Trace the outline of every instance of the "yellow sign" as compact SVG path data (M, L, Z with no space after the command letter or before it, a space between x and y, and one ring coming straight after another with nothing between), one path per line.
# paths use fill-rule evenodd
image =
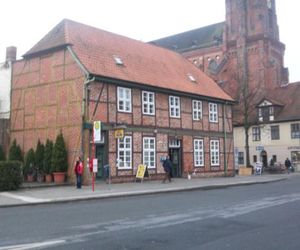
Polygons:
M124 129L117 129L114 131L114 135L116 139L122 139L124 136Z
M141 164L138 166L138 167L136 175L136 179L137 178L143 179L146 171L146 166Z

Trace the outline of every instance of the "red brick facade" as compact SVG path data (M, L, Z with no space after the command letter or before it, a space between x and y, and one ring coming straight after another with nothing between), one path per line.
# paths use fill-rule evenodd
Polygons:
M35 148L39 138L43 144L48 139L55 140L57 134L62 131L66 142L69 154L69 166L72 166L76 156L81 153L81 127L82 123L81 114L82 92L82 86L84 79L83 75L76 63L67 51L60 51L39 57L15 62L13 68L12 97L11 136L11 140L16 139L18 144L20 144L23 151L26 152L31 148Z
M38 139L44 144L48 138L54 141L58 133L62 132L67 145L69 166L68 176L73 180L73 173L72 169L76 156L82 155L86 167L87 158L97 158L99 163L97 177L103 178L105 165L110 164L112 181L125 181L134 179L138 165L147 161L151 179L161 178L164 172L160 161L162 157L169 155L174 164L174 176L181 177L193 172L198 176L234 175L232 118L231 109L233 101L217 84L177 53L133 40L65 19L47 35L25 55L23 60L14 63L12 85L11 140L16 139L24 152L36 147ZM101 121L103 139L93 147L91 125L95 121ZM150 93L151 99L151 114L144 114L144 98ZM126 129L124 141L115 139L114 130L121 127ZM193 120L193 100L201 101L198 105L199 120ZM195 167L194 139L198 139L199 148L198 166ZM215 121L209 122L209 103L212 103L214 116ZM114 58L115 53L124 59L124 64L119 65ZM85 166L85 180L89 181L91 177ZM190 80L189 76L193 76L195 81ZM214 146L213 156L210 150ZM171 106L173 117L170 116ZM227 138L225 147L224 138Z

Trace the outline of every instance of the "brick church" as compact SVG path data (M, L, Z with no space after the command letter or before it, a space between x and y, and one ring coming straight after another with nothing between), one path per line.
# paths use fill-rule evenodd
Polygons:
M229 94L234 98L238 98L240 83L245 74L248 79L248 84L251 89L258 88L262 91L288 83L288 69L284 67L284 59L285 45L279 41L279 31L276 13L275 0L226 0L226 21L167 37L152 41L153 44L173 50L181 54L192 62L199 68L211 77Z
M284 59L285 45L279 40L279 29L277 21L275 0L226 0L226 18L225 22L213 24L208 26L152 41L152 43L172 50L181 54L216 81L219 85L239 103L234 109L233 115L234 131L234 137L236 165L249 165L245 160L245 140L248 136L250 154L248 158L253 166L257 161L261 161L267 167L271 158L275 162L283 162L288 157L300 168L300 148L299 144L300 132L300 116L299 112L300 104L299 98L300 92L300 82L290 83L288 69L284 67ZM249 128L247 137L245 133L246 122Z

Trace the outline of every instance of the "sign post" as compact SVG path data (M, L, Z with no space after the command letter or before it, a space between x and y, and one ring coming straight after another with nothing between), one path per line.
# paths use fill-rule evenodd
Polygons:
M92 156L91 158L93 159L92 164L92 190L94 193L95 185L95 173L97 173L98 169L98 161L96 157L95 159L95 143L100 142L101 140L101 121L94 121L93 126L93 130L92 137L93 135L92 146Z
M140 181L142 182L145 176L149 176L147 167L146 166L146 165L141 164L139 165L138 166L138 167L136 175L136 180L138 179L142 180Z

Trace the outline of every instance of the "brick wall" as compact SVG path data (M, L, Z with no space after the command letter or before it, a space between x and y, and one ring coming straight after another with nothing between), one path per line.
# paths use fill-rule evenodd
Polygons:
M80 154L81 146L81 107L84 77L78 66L67 51L62 50L60 51L37 57L16 62L13 67L12 92L11 135L11 140L16 139L25 153L32 147L35 148L39 138L44 144L47 139L55 140L57 134L62 130L68 150L69 167L73 166L76 155ZM73 172L69 170L69 175Z

